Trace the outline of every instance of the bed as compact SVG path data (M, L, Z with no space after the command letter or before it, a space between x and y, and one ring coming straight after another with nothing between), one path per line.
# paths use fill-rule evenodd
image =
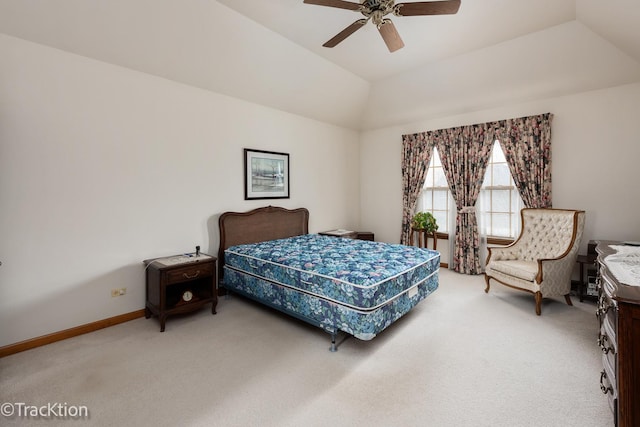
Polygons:
M439 252L417 247L335 237L308 233L309 211L304 208L290 210L285 208L269 206L246 212L225 212L219 218L220 237L219 264L220 290L244 296L319 327L331 335L331 351L337 351L336 336L341 331L362 340L370 340L414 307L438 288Z

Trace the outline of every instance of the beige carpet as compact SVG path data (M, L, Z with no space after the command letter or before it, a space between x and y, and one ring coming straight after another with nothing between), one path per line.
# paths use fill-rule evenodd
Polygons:
M157 319L142 319L0 359L0 401L40 406L55 402L68 407L86 405L90 415L86 420L0 417L0 425L197 426L515 426L601 427L613 425L613 418L599 384L601 354L596 344L598 328L594 303L581 303L574 297L574 308L566 305L563 298L543 301L541 318L535 315L533 296L493 284L490 294L485 294L483 276L469 277L441 269L439 289L407 315L370 342L346 338L335 353L328 352L329 334L238 297L221 300L215 317L207 310L168 320L165 333L160 333Z

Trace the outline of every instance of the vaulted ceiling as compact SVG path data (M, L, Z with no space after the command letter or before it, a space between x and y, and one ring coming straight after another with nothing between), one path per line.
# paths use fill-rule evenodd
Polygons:
M369 129L509 103L579 92L640 81L640 1L631 0L463 0L457 15L409 17L391 17L406 46L390 54L375 27L369 24L331 50L321 45L359 17L358 12L306 4L301 0L90 0L0 0L0 33L119 66L352 129Z
M436 61L467 53L567 22L575 20L576 15L575 0L462 0L458 13L454 15L408 17L390 17L405 43L405 47L391 54L388 50L374 25L367 25L334 48L323 48L322 44L356 20L363 17L360 13L348 10L305 4L300 0L220 0L218 1L315 53L367 80L373 82ZM360 0L346 0L356 3Z

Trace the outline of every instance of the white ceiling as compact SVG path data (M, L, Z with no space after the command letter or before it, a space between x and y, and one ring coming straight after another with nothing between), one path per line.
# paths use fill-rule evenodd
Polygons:
M462 0L459 12L453 15L414 17L392 17L406 47L390 54L374 26L370 23L333 49L323 48L322 44L361 16L355 11L305 4L300 0L0 0L0 33L75 54L350 129L361 130L456 114L508 103L545 98L640 81L640 0Z
M576 16L575 0L462 0L458 13L454 15L403 17L391 17L406 46L393 53L389 52L374 25L369 23L334 48L323 48L322 44L362 16L359 12L307 4L300 0L217 0L221 3L294 42L365 79L372 82L416 67L423 64L463 54L574 20ZM356 3L360 0L346 0Z
M557 96L618 85L640 80L640 0L463 0L456 15L402 17L391 17L406 46L392 54L388 51L375 26L369 23L334 48L323 48L322 44L363 15L358 12L342 9L306 4L301 0L217 0L223 4L265 27L371 83L371 87L359 126L368 129L496 106L505 103ZM346 0L359 3L363 0Z

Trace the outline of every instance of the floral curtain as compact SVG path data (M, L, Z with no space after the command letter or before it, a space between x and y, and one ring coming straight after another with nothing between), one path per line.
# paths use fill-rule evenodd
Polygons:
M433 131L403 136L402 172L403 176L403 213L401 242L406 245L410 243L411 221L425 178L433 147L438 148L443 167L456 207L455 237L451 238L450 243L453 248L450 265L455 271L467 274L478 274L482 272L480 257L480 239L476 214L476 205L494 140L499 139L516 185L526 207L551 207L551 123L554 116L550 113L540 115Z
M526 207L533 208L544 208L552 206L551 189L551 123L554 116L550 113L539 115L506 120L495 123L496 136L500 143L503 150L516 186Z
M420 134L403 135L402 156L402 165L403 209L401 243L406 245L410 245L411 222L416 206L417 200L423 188L426 177L426 173L434 144L432 140L428 139L426 133L418 133Z
M481 188L494 140L494 128L486 124L481 124L440 130L431 132L435 141L449 186L457 208L454 246L452 261L452 270L466 274L480 274L482 270L479 253L480 241L475 206Z

